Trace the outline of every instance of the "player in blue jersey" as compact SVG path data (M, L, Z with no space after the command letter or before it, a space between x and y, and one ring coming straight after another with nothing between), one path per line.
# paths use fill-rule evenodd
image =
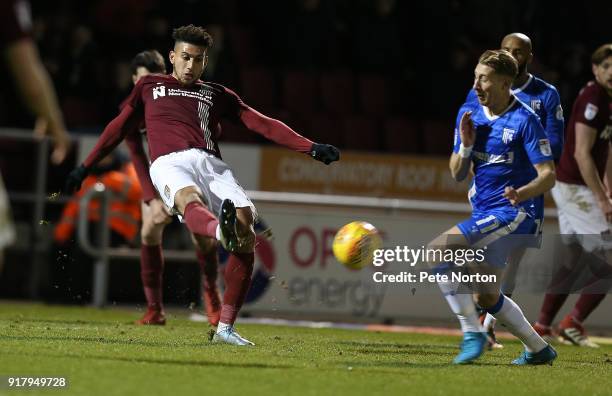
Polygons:
M516 303L501 293L499 281L508 256L521 236L531 237L537 230L540 211L538 197L553 187L555 180L554 163L549 141L535 113L511 94L510 87L518 71L517 61L506 50L489 50L481 56L475 70L474 88L479 105L463 106L458 114L454 148L450 161L450 169L454 180L462 181L473 168L474 180L469 196L473 209L472 216L439 236L430 243L429 248L445 250L486 249L486 262L475 262L467 268L460 268L451 263L436 264L437 273L467 269L471 274L496 275L496 282L473 282L475 301L523 342L526 351L512 363L521 365L551 363L556 357L556 351L537 334ZM450 277L438 283L447 301L459 320L464 334L461 351L453 363L462 364L472 362L483 354L487 339L473 303L472 292L463 293L458 289L461 285Z
M552 85L528 72L528 65L533 61L532 43L530 38L522 33L512 33L505 36L501 43L501 48L511 53L518 63L518 74L512 85L511 93L521 101L530 107L538 116L550 143L554 160L556 164L561 156L563 147L564 125L563 111L557 89ZM514 288L514 279L520 263L525 253L525 248L515 250L508 260L502 291L510 298ZM496 340L494 331L495 319L484 312L481 315L481 321L490 338L490 347L502 347ZM473 88L468 94L466 101L466 106L479 105L476 93ZM538 235L533 241L532 247L539 247L541 239ZM544 197L540 196L542 204L538 206L543 212L537 216L543 218L544 204L543 206Z
M501 48L511 53L518 63L518 74L511 87L511 93L528 106L537 114L549 140L555 162L559 160L563 147L564 125L563 111L557 89L552 85L528 72L528 65L533 61L532 44L531 39L523 33L511 33L504 37L501 44ZM476 93L473 88L467 95L466 104L477 105L478 101Z

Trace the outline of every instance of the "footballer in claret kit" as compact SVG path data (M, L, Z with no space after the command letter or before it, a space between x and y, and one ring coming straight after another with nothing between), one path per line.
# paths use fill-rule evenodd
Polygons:
M312 156L316 160L329 164L340 159L339 150L330 145L315 143L297 133L283 123L260 113L246 104L231 90L219 84L204 82L200 78L207 64L207 52L213 44L212 36L200 26L189 25L176 28L173 33L174 45L168 56L173 69L170 75L150 74L140 79L125 102L120 114L108 124L95 146L82 164L71 172L65 183L65 191L70 193L79 188L89 169L112 150L144 121L146 125L151 163L149 171L155 189L167 207L182 220L193 235L203 251L210 240L218 240L231 255L224 273L225 287L219 321L213 341L243 346L254 344L236 333L234 322L245 299L250 285L253 268L255 236L254 225L257 215L255 207L235 178L231 169L222 159L217 140L220 133L219 121L223 119L242 124L248 129L290 149Z

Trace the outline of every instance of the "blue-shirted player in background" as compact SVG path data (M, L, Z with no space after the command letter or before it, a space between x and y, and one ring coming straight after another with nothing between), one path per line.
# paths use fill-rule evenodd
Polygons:
M564 124L563 111L557 89L552 85L528 72L528 65L533 61L532 44L531 39L523 33L512 33L505 36L502 41L501 48L511 53L518 63L518 74L511 87L511 93L533 110L538 116L550 143L554 160L558 162L563 148ZM467 94L466 104L478 105L477 92L473 89Z
M453 178L458 181L464 180L472 167L474 174L474 182L470 191L470 199L473 209L471 218L451 228L430 243L429 248L444 249L488 248L487 263L474 263L468 270L473 274L496 274L498 282L489 284L474 284L476 301L525 344L525 352L511 363L520 365L551 363L557 355L553 348L537 334L516 303L501 293L499 282L514 236L530 236L537 232L542 211L538 197L553 187L555 182L554 162L549 141L536 114L509 92L511 85L518 73L518 63L506 50L489 50L481 56L475 70L474 88L479 104L472 106L463 106L458 115L454 149L449 163ZM450 307L459 319L464 336L460 352L453 361L458 364L470 363L483 353L487 339L475 308L471 292L466 294L458 292L459 284L450 277L448 281L438 283ZM439 272L457 268L451 262L437 266Z
M528 65L533 61L532 43L530 38L522 33L512 33L505 36L501 43L501 48L511 53L518 63L518 74L512 85L511 93L533 110L538 116L550 143L554 160L556 164L561 156L563 147L564 127L563 111L557 89L552 85L528 72ZM519 264L525 253L525 248L515 250L509 258L502 290L509 298L514 288L514 280ZM494 332L495 318L482 312L481 321L485 329L489 333L491 347L502 347L496 340ZM470 108L478 105L478 100L475 90L471 89L466 100L466 106ZM539 247L541 239L538 235L530 247ZM543 203L544 197L540 196L543 204L539 207L542 211L542 219L544 207Z

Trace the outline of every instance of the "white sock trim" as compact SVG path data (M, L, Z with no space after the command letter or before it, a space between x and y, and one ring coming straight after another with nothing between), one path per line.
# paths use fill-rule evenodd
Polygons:
M472 294L456 293L461 285L459 282L439 282L438 284L449 306L459 321L463 332L482 332L484 331L480 323L473 299Z
M525 345L526 350L529 352L538 352L544 349L548 344L538 334L527 320L519 306L514 301L508 297L505 297L502 307L493 316Z
M496 320L494 316L489 313L487 313L485 319L483 323L483 328L487 331L492 327L495 325Z

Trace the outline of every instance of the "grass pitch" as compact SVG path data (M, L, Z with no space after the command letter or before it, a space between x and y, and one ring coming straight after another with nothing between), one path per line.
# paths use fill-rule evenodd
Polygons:
M6 385L0 386L0 394L161 395L318 395L325 394L342 395L407 394L424 395L612 395L612 344L598 349L583 349L557 345L559 357L553 366L513 367L508 363L522 351L519 342L505 342L505 348L485 354L478 364L458 367L449 364L458 350L459 337L384 333L329 329L312 329L254 325L238 325L240 333L256 343L256 347L244 348L211 344L208 340L208 326L186 320L186 315L170 316L166 327L141 327L131 324L141 313L119 309L99 310L88 308L0 302L0 376L65 376L69 382L68 389L7 390Z

